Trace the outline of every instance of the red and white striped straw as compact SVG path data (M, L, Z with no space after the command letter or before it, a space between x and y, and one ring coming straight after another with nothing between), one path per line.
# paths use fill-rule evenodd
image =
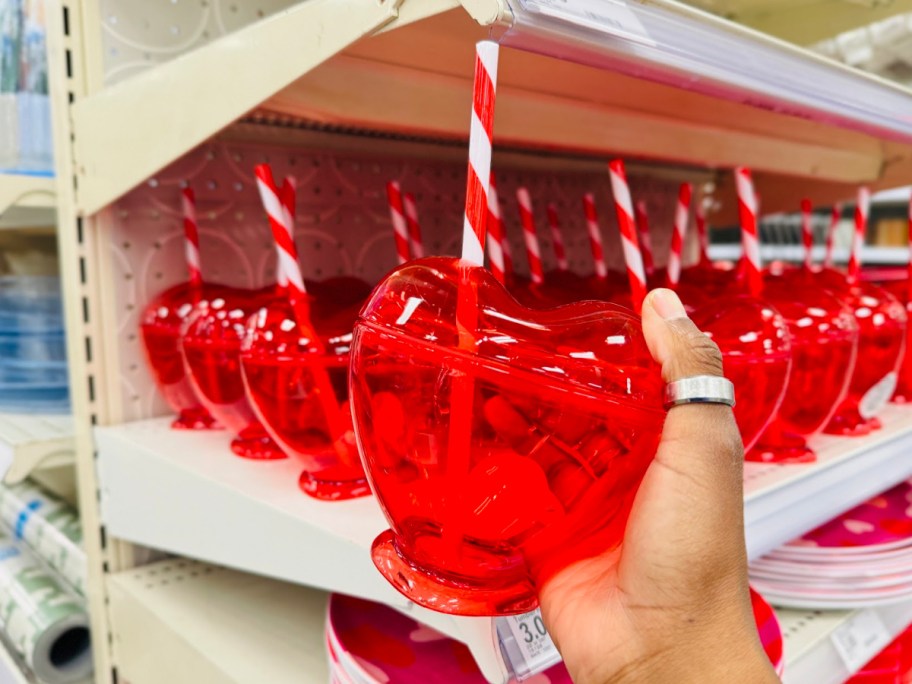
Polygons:
M670 287L674 288L680 283L684 243L690 215L690 207L692 187L688 182L680 185L675 215L670 249L667 267L667 280Z
M400 185L397 181L389 181L386 186L388 203L398 259L400 266L410 260L409 239L409 234Z
M534 217L531 199L528 191L525 187L521 187L516 190L525 247L530 269L530 276L533 283L539 285L544 282L544 275Z
M748 290L755 296L759 296L762 290L762 266L760 257L757 214L757 204L750 170L745 167L739 167L734 170L738 198L739 212L742 236L743 260Z
M861 255L866 233L869 213L870 193L866 187L860 187L858 193L855 214L855 230L848 268L848 279L852 284L859 281L862 264L862 259Z
M635 219L638 232L639 243L646 274L650 276L654 273L654 262L647 208L645 202L641 200L635 203Z
M833 265L833 254L835 234L842 215L842 206L839 202L833 205L831 212L831 220L827 232L825 244L825 249L824 266L830 269Z
M619 159L609 162L610 179L621 237L622 246L631 288L631 293L634 310L640 314L647 289L646 276L635 223L633 206L624 166L623 161Z
M709 237L703 202L701 201L695 205L695 221L699 239L700 259L700 264L707 264L710 262L709 253Z
M492 174L488 197L489 211L487 219L487 227L488 237L486 245L490 264L490 269L495 278L502 284L506 283L507 268L507 258L505 246L506 241L497 191Z
M497 240L497 246L489 245L488 252L494 274L498 277L498 273L495 269L499 268L504 278L497 277L500 282L504 282L506 277L511 275L513 271L512 252L506 233L506 227L502 218L502 211L494 175L492 171L490 178L488 198L488 204L489 210L487 219L490 236Z
M292 176L288 176L283 180L283 184L280 190L280 198L283 206L284 214L283 223L293 243L294 240L294 229L296 213L296 194L297 180ZM277 261L276 279L279 289L286 289L288 281L282 267L281 250L276 243Z
M813 257L812 253L814 244L813 228L812 223L812 205L810 200L806 198L801 200L801 222L802 238L804 250L804 268L809 271L813 265Z
M406 193L404 197L404 207L409 236L409 242L411 250L411 255L413 259L419 259L424 257L424 250L416 203L414 194L410 193Z
M602 236L598 221L598 216L593 193L586 193L583 197L583 204L592 255L594 262L595 273L598 279L603 281L607 279L608 273L607 264L605 260Z
M557 264L559 271L568 271L569 267L561 228L558 213L555 205L548 203L546 210Z
M467 179L467 192L463 234L462 258L481 267L484 262L484 245L487 217L489 210L488 192L490 183L496 87L499 51L499 44L489 41L482 41L476 44L476 53L473 95L473 104L469 138L469 157Z
M306 291L300 266L298 260L297 250L291 234L290 225L286 223L288 217L286 209L278 194L273 178L271 168L265 164L255 166L255 172L258 190L272 229L272 233L278 250L279 262L279 269L285 274L290 297L301 300Z
M195 196L193 190L189 186L182 189L182 210L185 239L185 256L188 270L189 282L192 288L198 292L202 286L203 282L201 270L199 239L196 212Z

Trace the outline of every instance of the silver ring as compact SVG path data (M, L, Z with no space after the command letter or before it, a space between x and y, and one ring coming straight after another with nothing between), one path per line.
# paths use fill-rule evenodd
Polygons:
M731 381L726 378L717 376L701 375L680 379L667 384L665 390L664 404L666 409L677 405L693 403L708 403L723 404L731 407L735 406L735 398L734 387Z

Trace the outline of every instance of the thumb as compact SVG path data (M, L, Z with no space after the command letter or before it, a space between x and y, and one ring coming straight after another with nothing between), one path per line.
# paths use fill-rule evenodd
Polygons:
M715 491L730 491L741 497L743 457L743 444L731 408L721 404L683 404L670 409L664 426L661 445L655 459L704 483ZM661 365L665 383L698 375L723 376L722 356L718 347L709 336L700 331L687 314L678 296L669 289L656 289L649 293L642 307L642 325L645 338L653 358Z

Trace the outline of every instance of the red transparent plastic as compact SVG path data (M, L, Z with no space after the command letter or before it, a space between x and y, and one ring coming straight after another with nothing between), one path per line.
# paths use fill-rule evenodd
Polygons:
M912 335L910 329L912 325L912 302L909 298L909 282L905 279L901 279L882 284L884 288L892 294L905 306L907 317L907 325L903 356L903 360L898 373L897 387L892 398L894 402L904 404L912 402L912 348Z
M818 281L852 310L859 327L858 362L853 370L848 394L826 428L827 433L846 435L865 435L881 426L877 416L893 394L904 350L907 319L904 306L884 289L863 281L853 285L846 282L845 274L829 269L824 269L816 274Z
M435 258L410 262L391 273L371 295L355 328L350 381L356 434L371 484L392 528L374 541L373 558L382 575L414 602L438 611L464 615L499 615L525 612L537 606L536 587L576 560L605 552L620 543L633 497L655 452L664 419L660 371L646 348L638 316L611 304L589 301L549 310L532 311L519 305L487 271L455 259ZM456 325L457 300L468 295L478 319L462 330Z
M779 312L765 301L746 295L725 297L711 303L705 300L690 314L697 327L714 340L722 352L724 374L734 384L736 401L734 412L746 453L750 450L774 417L783 400L792 364L792 351L787 324Z
M261 306L268 305L276 296L275 290L270 289L261 292L235 291L218 298L203 301L196 305L185 326L182 345L186 366L197 395L204 406L220 423L236 435L231 444L232 451L238 456L258 460L286 459L286 455L270 437L254 413L245 391L240 362L241 344L244 337L248 320Z
M319 344L301 334L288 303L276 302L259 312L251 321L242 347L241 362L247 395L256 414L268 433L286 453L298 457L305 468L299 481L302 491L320 500L339 500L368 495L369 489L354 441L348 397L347 374L353 323L357 309L351 308L330 314L334 307L321 308L318 299L311 308L314 324L320 337ZM327 399L336 411L342 427L334 435L320 389L322 377L327 379L333 396ZM331 316L320 319L317 314Z
M216 298L231 290L225 287L206 285L197 292L187 283L181 283L159 294L146 307L141 318L140 330L146 357L156 385L169 406L178 416L171 426L176 429L211 429L219 426L197 397L185 367L181 350L181 337L182 327L193 309L194 303L201 299Z
M784 401L780 407L773 422L761 438L755 449L747 454L748 460L785 463L812 462L817 457L807 443L808 438L822 431L846 397L855 364L859 338L858 327L852 312L838 299L818 286L814 273L795 269L779 277L767 275L763 294L787 320L791 336L793 363Z

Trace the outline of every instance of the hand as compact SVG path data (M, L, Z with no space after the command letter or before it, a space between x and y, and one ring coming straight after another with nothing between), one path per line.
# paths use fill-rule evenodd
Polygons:
M668 413L657 453L638 491L621 548L578 562L557 574L540 589L543 619L576 684L718 682L748 684L779 681L761 647L750 606L743 518L743 448L731 408L716 404L674 406ZM665 382L696 375L722 375L722 357L716 345L693 325L676 294L668 290L655 290L645 300L642 313L643 332L653 357L661 366Z

